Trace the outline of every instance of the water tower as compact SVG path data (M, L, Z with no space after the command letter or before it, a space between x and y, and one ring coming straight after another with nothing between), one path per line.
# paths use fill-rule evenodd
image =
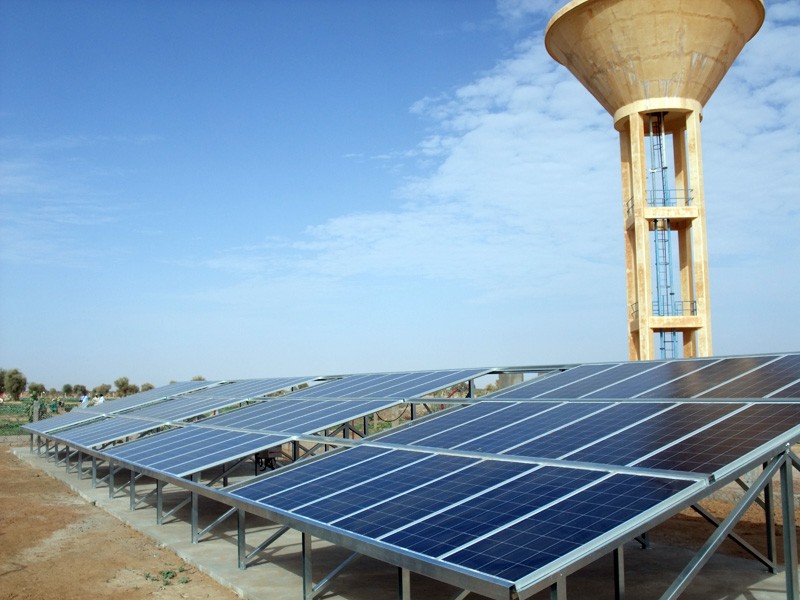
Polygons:
M704 106L747 41L753 37L763 22L765 14L764 0L572 0L553 16L546 30L545 44L552 57L570 70L612 116L620 137L630 356L632 360L676 357L681 354L686 357L711 356L712 346L700 123Z

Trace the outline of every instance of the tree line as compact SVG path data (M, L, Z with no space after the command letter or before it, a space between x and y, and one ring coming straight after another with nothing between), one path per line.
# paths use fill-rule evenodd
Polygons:
M60 395L67 397L83 396L85 394L93 396L109 396L112 392L112 385L104 383L90 389L86 386L81 384L64 384L60 391L53 388L47 389L45 385L34 382L28 383L26 376L18 369L0 369L0 395L14 401L19 401L21 396L26 392L37 397L56 397ZM145 383L140 386L130 382L128 377L121 377L114 381L113 396L118 397L128 396L143 391L154 389L154 385L150 383ZM201 376L195 376L192 380L201 381L205 379Z

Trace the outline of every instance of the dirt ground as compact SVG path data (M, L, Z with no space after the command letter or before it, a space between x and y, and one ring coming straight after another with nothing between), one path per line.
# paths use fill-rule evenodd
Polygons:
M7 446L0 446L0 600L22 599L29 600L104 600L156 598L166 600L213 598L219 600L238 598L236 594L184 562L173 553L123 523L100 508L88 503L63 483L35 470L15 457Z
M97 600L155 598L166 600L212 598L222 600L238 598L237 594L182 561L177 555L83 499L64 484L31 467L14 456L9 447L0 443L0 600L20 599L33 600ZM651 538L661 544L699 548L712 532L710 526L693 513L685 513L672 519L651 532ZM745 520L737 526L736 532L760 549L763 545L764 533L763 511L751 508ZM704 503L704 507L717 515L726 515L731 504L722 500ZM735 544L726 540L719 552L737 556L749 556ZM779 536L778 543L780 553L782 541Z

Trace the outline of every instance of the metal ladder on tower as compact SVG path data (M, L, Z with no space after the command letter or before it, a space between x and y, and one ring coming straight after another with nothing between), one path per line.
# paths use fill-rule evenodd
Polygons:
M654 247L655 285L653 307L653 316L672 316L674 312L674 295L671 260L672 256L670 219L654 219ZM669 196L668 167L665 153L666 149L664 128L663 113L650 114L649 124L650 128L650 153L651 205L662 207L669 206ZM677 353L677 331L661 330L659 334L659 347L662 359L676 358Z

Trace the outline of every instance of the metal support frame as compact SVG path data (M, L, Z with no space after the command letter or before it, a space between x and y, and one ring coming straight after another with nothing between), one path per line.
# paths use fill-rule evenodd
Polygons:
M313 582L312 553L311 535L302 531L301 538L302 552L301 550L303 589L303 600L313 600Z
M398 567L398 600L411 600L411 573L407 568Z
M787 462L787 455L784 453L773 458L748 491L720 525L717 530L707 541L665 593L661 596L661 600L675 600L686 589L694 578L726 538L761 491L779 470L784 471L781 467ZM791 491L784 488L782 494L784 498L792 498ZM787 597L796 600L796 596L789 596L787 591ZM788 504L789 500L783 503ZM796 574L796 564L794 568Z
M191 543L196 545L199 541L198 529L199 515L199 495L194 489L190 492L191 510ZM200 473L196 473L192 475L192 480L194 483L198 483L200 479Z
M621 545L613 551L614 583L615 600L623 600L625 596L625 578L624 555L624 546Z
M456 595L451 598L451 600L465 600L472 592L469 590L460 590Z
M784 563L786 570L786 598L793 600L800 600L800 584L798 580L798 552L796 534L796 522L794 500L793 475L793 467L800 470L800 463L795 455L789 452L787 458L782 464L780 470L780 477L782 493L781 498L783 525Z
M560 574L558 580L550 585L550 600L567 600L566 577L562 574Z

